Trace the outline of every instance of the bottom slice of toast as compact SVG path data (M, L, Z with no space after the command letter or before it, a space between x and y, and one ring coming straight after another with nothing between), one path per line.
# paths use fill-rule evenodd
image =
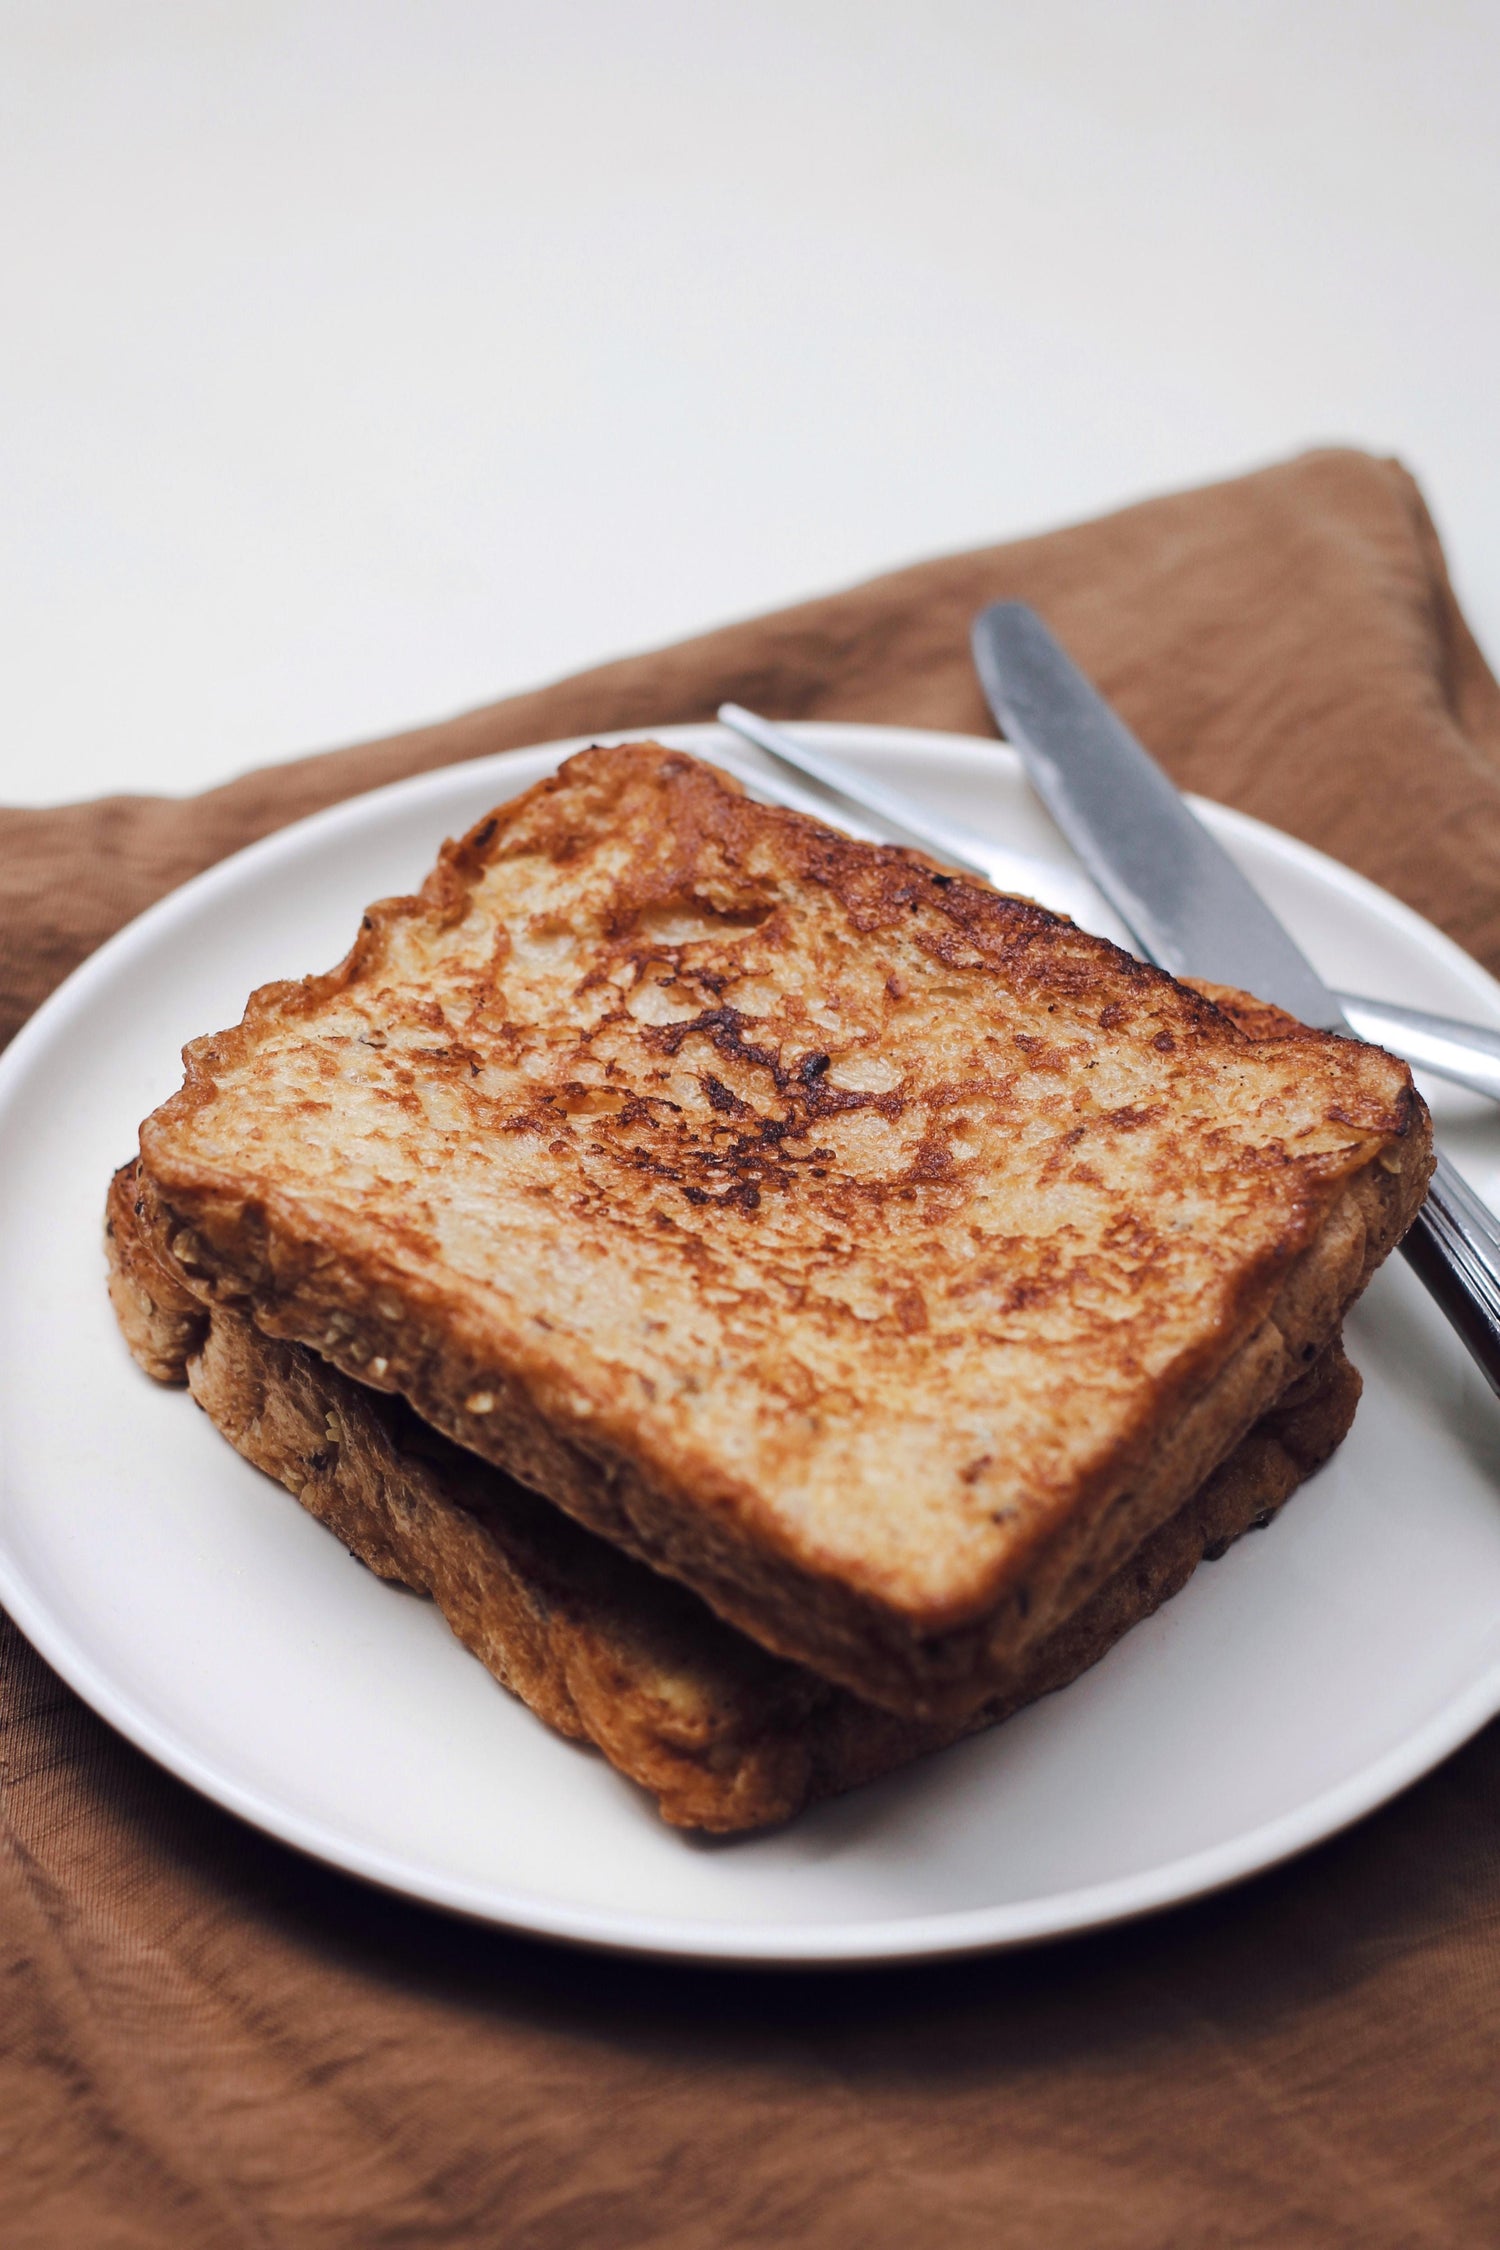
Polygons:
M462 1644L560 1734L594 1743L617 1769L651 1793L669 1824L727 1834L762 1828L993 1723L1074 1679L1244 1532L1264 1525L1348 1432L1361 1384L1337 1337L1200 1487L1078 1610L1025 1655L1013 1678L962 1726L898 1718L763 1650L713 1615L697 1597L610 1546L552 1505L433 1431L396 1398L353 1382L304 1347L267 1337L238 1312L202 1306L143 1237L136 1215L136 1166L125 1166L112 1182L106 1228L112 1301L134 1358L158 1381L184 1383L239 1454L280 1482L374 1572L432 1596Z

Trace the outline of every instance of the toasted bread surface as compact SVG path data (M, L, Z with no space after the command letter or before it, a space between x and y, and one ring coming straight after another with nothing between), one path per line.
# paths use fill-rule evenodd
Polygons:
M1029 1652L1010 1681L964 1722L900 1719L761 1649L718 1619L689 1591L647 1569L422 1423L401 1400L354 1382L305 1348L268 1337L232 1308L201 1309L140 1237L133 1165L115 1176L106 1220L112 1297L131 1351L156 1380L184 1382L238 1452L286 1487L375 1572L433 1596L459 1640L503 1683L564 1736L592 1741L620 1771L652 1793L671 1824L729 1834L764 1827L1002 1718L1086 1671L1130 1627L1177 1591L1200 1561L1266 1521L1346 1434L1360 1382L1336 1338L1189 1501L1065 1623Z
M962 1717L1171 1515L1335 1331L1348 1305L1416 1212L1431 1164L1428 1122L1405 1067L1379 1050L1278 1021L1279 1037L1249 1036L1224 1008L1041 909L750 799L686 755L640 746L585 753L447 848L420 895L375 906L338 970L256 993L240 1026L189 1048L185 1088L143 1125L140 1147L152 1227L200 1301L239 1304L265 1333L305 1344L366 1384L401 1391L423 1418L703 1598L762 1644L900 1713Z

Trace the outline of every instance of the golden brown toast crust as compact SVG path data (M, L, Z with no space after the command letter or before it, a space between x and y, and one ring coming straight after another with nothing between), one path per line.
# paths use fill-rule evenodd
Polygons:
M1031 1652L1007 1687L966 1723L898 1719L763 1651L717 1619L691 1593L638 1564L419 1422L400 1401L351 1381L304 1348L268 1338L234 1310L204 1312L143 1244L137 1220L135 1166L126 1166L112 1184L107 1225L112 1298L134 1356L158 1380L184 1382L238 1452L284 1485L374 1571L434 1596L457 1637L510 1689L563 1735L594 1742L620 1771L652 1793L669 1823L727 1834L764 1827L999 1719L1084 1672L1130 1627L1178 1590L1203 1556L1216 1556L1247 1529L1264 1524L1347 1432L1360 1384L1336 1339L1186 1504L1070 1619Z
M1429 1124L1404 1066L1380 1051L1310 1030L1250 1038L1214 1004L1045 911L749 799L696 760L650 746L586 753L447 848L420 896L372 908L350 957L331 974L255 994L241 1026L190 1048L186 1086L142 1127L151 1223L201 1301L240 1304L266 1333L306 1344L363 1382L401 1391L424 1418L703 1598L760 1642L900 1712L962 1717L1169 1516L1337 1329L1345 1309L1416 1213L1430 1166Z

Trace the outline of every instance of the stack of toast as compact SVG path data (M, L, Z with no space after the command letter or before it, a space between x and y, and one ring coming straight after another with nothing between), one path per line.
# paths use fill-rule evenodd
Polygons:
M188 1387L237 1450L280 1481L375 1571L432 1594L459 1638L548 1724L596 1745L677 1824L726 1833L761 1827L994 1721L1075 1676L1245 1530L1266 1522L1347 1432L1360 1387L1341 1345L1343 1315L1419 1209L1431 1166L1430 1125L1403 1063L1232 994L1190 989L1035 905L745 796L725 775L683 754L645 744L586 752L446 847L419 895L372 906L338 969L254 993L241 1024L189 1047L183 1088L151 1116L109 1195L110 1290L129 1346L150 1375Z

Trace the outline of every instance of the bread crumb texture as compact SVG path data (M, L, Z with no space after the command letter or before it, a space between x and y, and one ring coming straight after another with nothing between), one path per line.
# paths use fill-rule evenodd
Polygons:
M976 1707L992 1681L1168 1518L1336 1330L1344 1310L1415 1213L1430 1169L1429 1124L1404 1066L1385 1053L1187 988L1041 908L751 799L707 765L653 745L585 752L447 847L419 895L375 905L337 970L254 994L241 1024L188 1049L186 1085L141 1130L154 1233L200 1301L240 1305L259 1326L407 1399L426 1419L702 1597L764 1644L904 1713Z

